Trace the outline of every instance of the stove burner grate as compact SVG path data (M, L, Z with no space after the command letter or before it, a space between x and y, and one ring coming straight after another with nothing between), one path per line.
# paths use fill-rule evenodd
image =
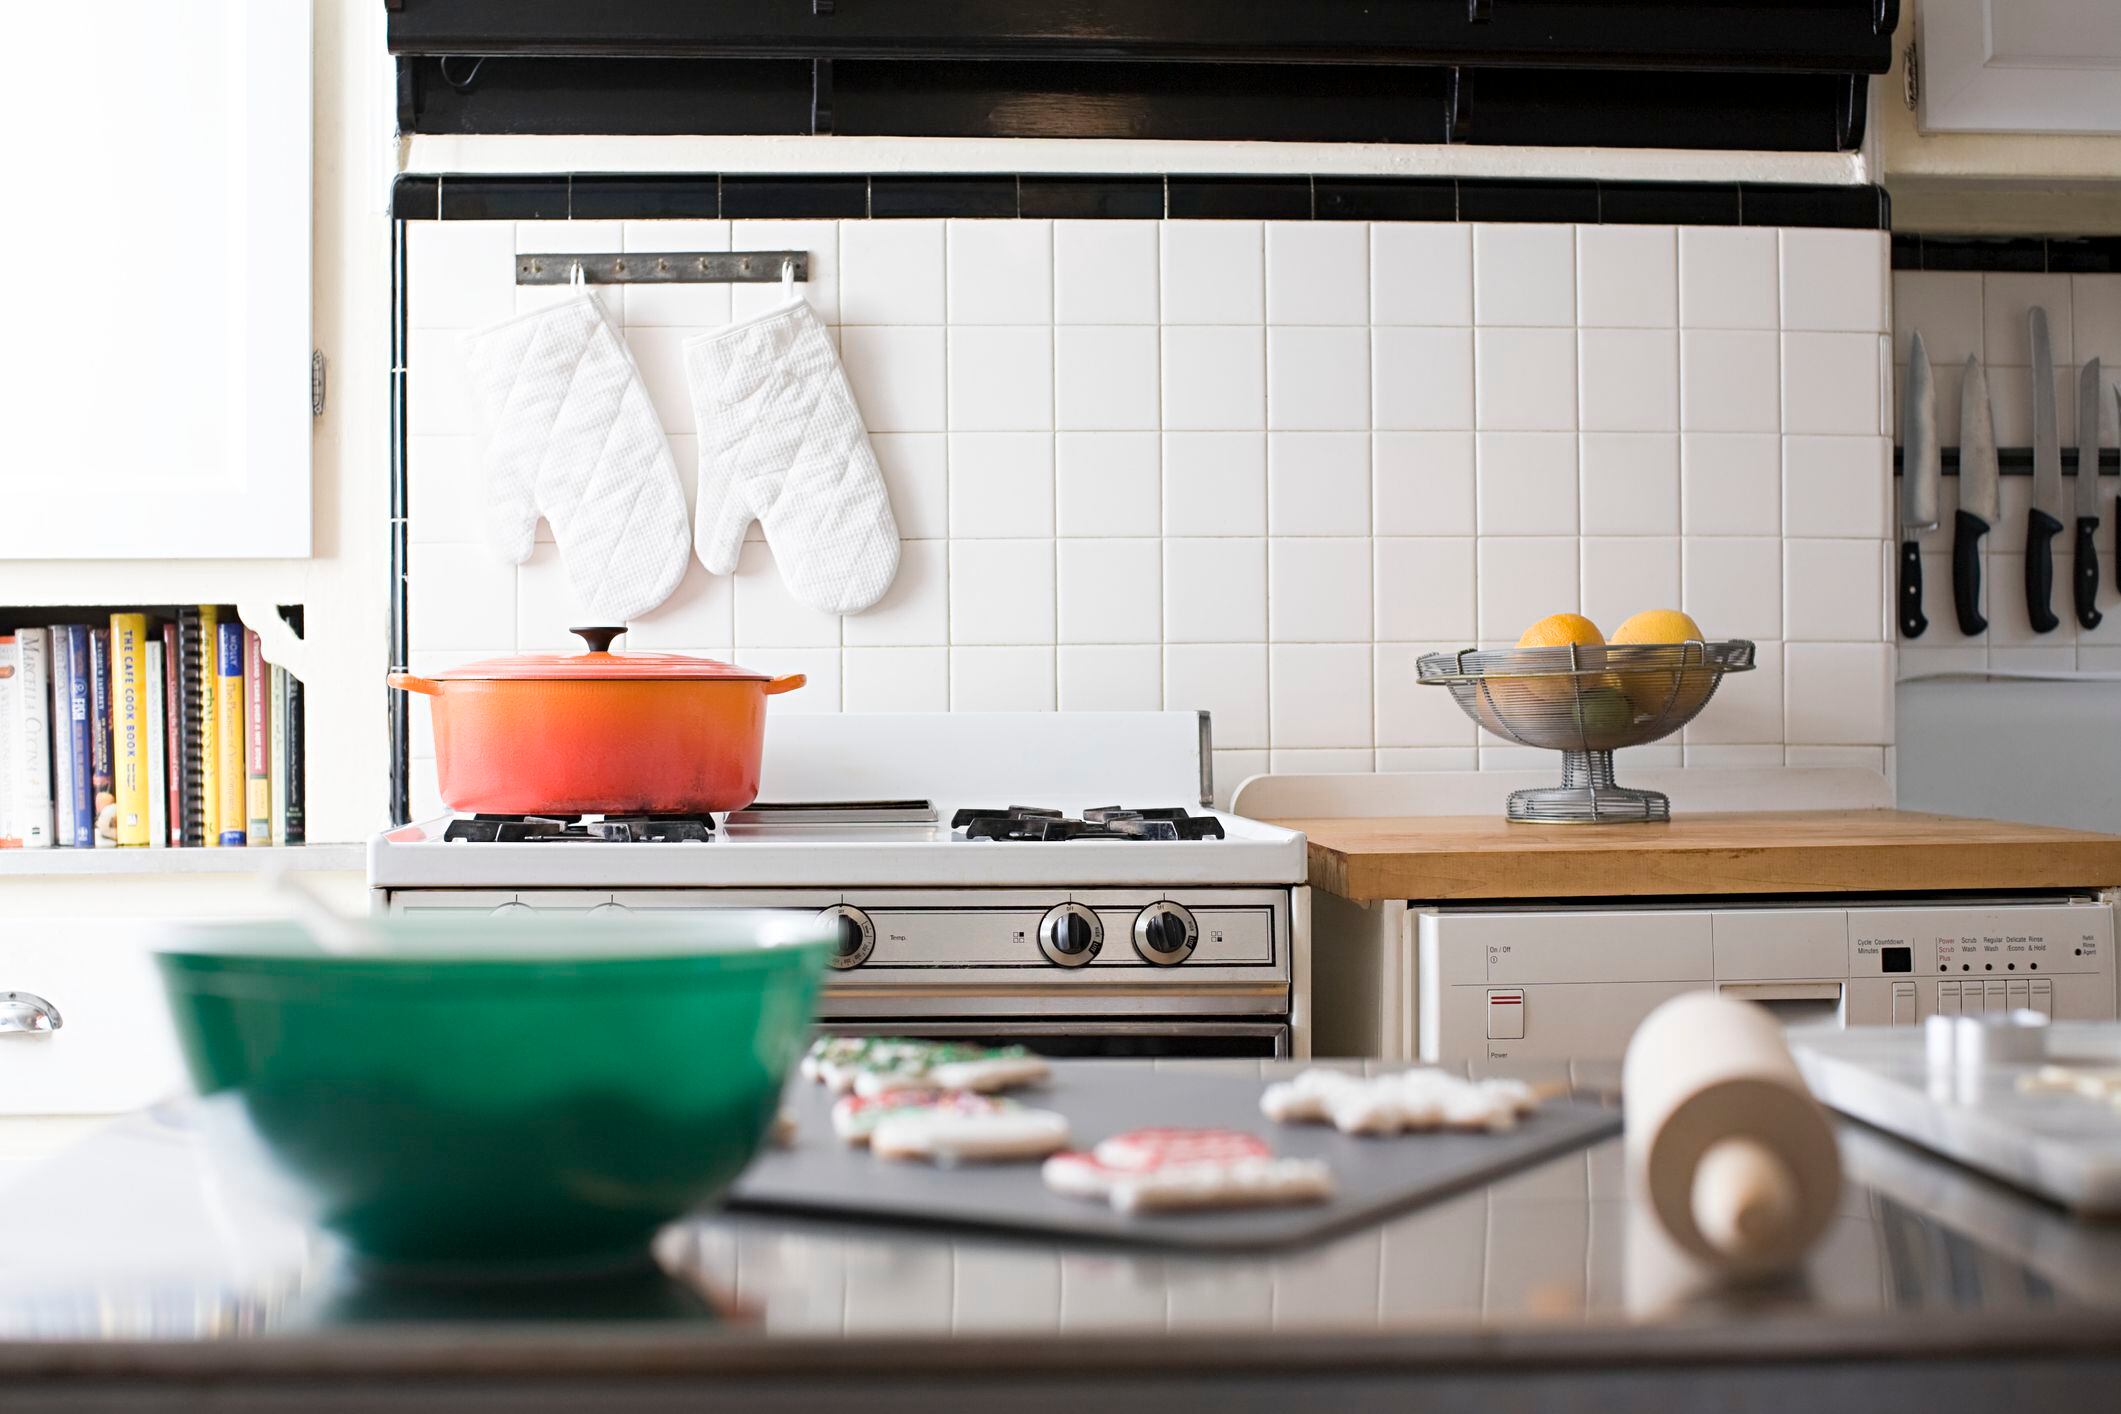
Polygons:
M526 815L481 814L451 821L444 832L444 842L589 843L645 843L702 842L712 839L716 829L712 816L660 814L569 818Z
M956 811L951 828L963 831L968 840L1059 842L1088 839L1112 839L1146 841L1195 841L1224 838L1225 833L1220 821L1211 816L1198 816L1178 807L1134 808L1116 806L1087 809L1079 819L1068 818L1061 811L1012 805L1006 809L970 808Z

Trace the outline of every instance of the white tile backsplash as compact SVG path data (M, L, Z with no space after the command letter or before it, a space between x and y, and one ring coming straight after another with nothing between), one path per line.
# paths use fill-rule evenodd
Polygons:
M412 645L423 664L565 643L573 592L547 530L528 565L501 565L482 544L479 421L463 379L463 333L515 309L511 250L808 249L815 275L802 292L834 329L903 537L898 579L875 607L840 619L790 597L757 530L728 578L692 566L671 600L630 627L630 647L711 654L812 679L782 703L796 711L1209 709L1214 715L1220 790L1256 769L1441 769L1552 764L1549 755L1481 738L1446 694L1415 681L1420 653L1511 642L1537 617L1579 608L1609 628L1642 607L1684 607L1713 635L1755 638L1762 666L1727 680L1711 710L1644 760L1722 764L1881 756L1890 738L1889 441L1881 435L1885 237L1842 231L1499 224L1087 221L414 223L410 237ZM1998 332L2034 298L2056 300L2058 367L2121 336L2120 277L1901 277L1891 283L1903 307L1929 309L1941 384L1961 346L2016 353L1998 372L1999 434L2023 424L2024 336ZM678 348L691 335L772 305L778 286L639 286L609 292L691 493L693 416ZM2121 604L2110 639L2036 638L2010 616L2020 569L2007 514L1986 555L1996 631L1970 642L1951 624L1947 535L1927 541L1933 650L2040 660L2121 651Z
M1160 533L1160 438L1155 432L1062 432L1055 439L1057 533L1065 537L1154 536Z
M1574 228L1558 224L1479 224L1473 226L1474 276L1474 315L1476 324L1571 327L1576 319Z
M1254 221L1176 221L1160 223L1162 320L1165 325L1212 324L1261 324L1264 320L1264 247L1262 223Z
M1053 223L1055 319L1062 324L1159 324L1159 223L1147 221L1069 220Z

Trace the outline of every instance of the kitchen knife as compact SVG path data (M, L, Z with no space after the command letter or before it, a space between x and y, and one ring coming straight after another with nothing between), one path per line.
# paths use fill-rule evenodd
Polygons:
M2076 532L2073 577L2075 614L2082 629L2096 629L2104 617L2095 606L2099 574L2095 535L2100 522L2099 451L2100 446L2101 360L2094 356L2080 370L2078 397L2077 473L2075 494Z
M1977 357L1970 354L1966 362L1960 413L1959 508L1956 515L1953 549L1954 601L1961 632L1972 637L1986 630L1987 621L1980 611L1981 569L1979 541L1993 526L1999 515L1998 467L1992 409L1986 377Z
M2028 314L2033 386L2032 395L2034 443L2032 499L2028 519L2024 572L2029 622L2036 633L2050 633L2060 624L2052 608L2052 542L2062 525L2062 490L2053 363L2047 316L2044 308L2033 306Z
M1923 337L1919 331L1913 334L1903 406L1902 445L1902 473L1898 492L1901 541L1898 594L1900 632L1907 639L1919 638L1928 627L1922 604L1923 590L1919 535L1936 527L1938 520L1939 451L1935 423L1935 387Z

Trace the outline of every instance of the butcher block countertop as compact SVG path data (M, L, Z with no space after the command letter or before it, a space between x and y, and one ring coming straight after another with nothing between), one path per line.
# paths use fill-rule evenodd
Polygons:
M2121 885L2121 837L2025 824L1892 810L1681 814L1663 824L1555 825L1507 822L1501 815L1276 820L1307 835L1310 884L1348 899L1418 901L2000 889L2085 888Z

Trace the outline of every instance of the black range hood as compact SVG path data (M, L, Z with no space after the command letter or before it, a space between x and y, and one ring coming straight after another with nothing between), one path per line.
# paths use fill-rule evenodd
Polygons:
M855 135L1101 137L1848 150L1860 143L1867 77L1887 69L1899 0L1060 0L1044 4L964 0L388 0L390 49L399 62L400 129L409 133L837 133Z

